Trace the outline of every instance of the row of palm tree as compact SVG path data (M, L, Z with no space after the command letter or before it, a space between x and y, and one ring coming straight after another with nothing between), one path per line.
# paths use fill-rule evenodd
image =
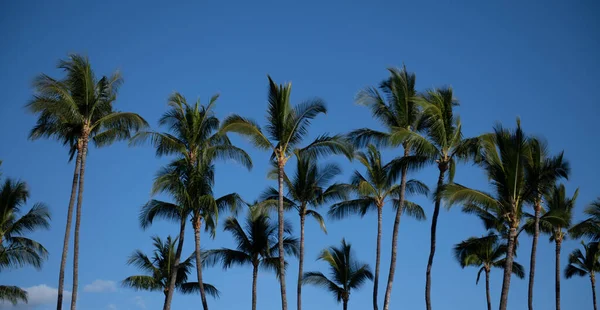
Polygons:
M431 309L431 277L436 248L437 228L442 202L449 206L460 204L465 212L478 215L484 222L488 235L485 240L467 242L464 257L470 257L473 244L485 244L487 256L460 261L462 265L479 264L485 270L503 263L504 274L499 309L507 309L509 287L519 235L523 230L533 234L529 273L529 308L533 308L533 294L537 241L541 232L550 232L557 244L557 256L570 224L552 212L549 199L559 179L568 177L569 167L562 154L551 156L543 139L526 135L517 121L517 129L510 130L498 125L492 133L470 138L463 138L461 119L452 111L458 104L451 87L437 88L420 92L416 91L416 76L405 68L389 69L389 76L376 87L369 87L357 93L356 102L367 107L384 129L361 128L344 135L322 135L307 143L311 121L328 110L321 99L312 99L293 106L290 101L291 84L278 85L269 77L267 124L263 126L243 116L231 115L221 122L213 113L218 96L213 96L207 105L189 104L182 94L175 93L169 97L169 110L158 120L165 132L148 130L146 121L139 114L115 111L114 104L122 78L116 73L108 77L96 78L88 59L72 54L68 60L60 61L58 67L66 72L62 80L40 75L34 82L36 92L28 107L39 118L30 135L32 139L44 137L56 139L68 147L70 159L75 158L75 170L69 203L60 271L57 309L62 309L65 271L73 209L75 213L72 310L77 306L79 235L86 160L89 141L99 147L121 140L129 140L130 145L149 143L155 147L157 156L172 156L172 161L157 173L151 192L170 195L171 202L152 199L141 209L139 222L146 229L157 219L167 219L179 223L179 234L172 239L174 254L168 256L165 279L157 280L165 294L164 309L169 309L175 290L186 282L178 282L179 270L189 270L189 260L182 260L185 228L189 219L194 229L195 249L193 253L198 281L196 282L204 310L209 309L201 270L207 259L212 262L225 259L224 252L210 251L204 254L200 251L202 227L215 237L219 214L228 211L235 215L245 203L236 192L217 198L213 193L216 160L231 159L250 169L253 161L244 150L232 144L227 135L233 132L248 137L255 147L269 152L269 159L275 169L268 174L277 179L278 188L270 188L262 194L256 208L277 209L277 247L254 257L241 242L236 251L246 253L245 260L253 265L258 257L267 258L279 278L282 310L287 310L285 255L297 253L300 259L297 283L297 308L301 310L304 252L304 223L307 216L315 218L325 230L324 218L315 210L318 206L331 204L330 217L339 219L351 214L363 215L370 210L377 211L378 219L373 295L373 309L378 309L383 207L389 203L395 210L390 263L382 309L389 310L398 253L399 229L403 213L424 220L425 214L422 207L406 199L407 194L429 194L429 189L421 182L410 178L409 174L434 163L439 171L436 187L432 192L434 207L432 216L430 249L426 271L425 298L427 309ZM492 185L493 193L468 188L453 182L458 162L471 162L482 168ZM325 156L336 154L361 162L367 172L355 172L349 183L332 183L341 170L334 164L320 165ZM284 211L295 208L300 218L300 238L297 251L290 251ZM591 217L571 232L576 237L587 236L600 241L600 212L589 211ZM389 163L382 162L380 148L403 149ZM293 156L297 160L296 174L291 177L286 174L286 164ZM557 308L560 307L559 284L557 279ZM524 206L532 206L533 214L524 213Z

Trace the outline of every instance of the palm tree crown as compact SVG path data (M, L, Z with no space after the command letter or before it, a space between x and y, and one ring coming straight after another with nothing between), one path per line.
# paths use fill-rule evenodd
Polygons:
M589 238L593 241L596 242L600 241L600 196L588 206L584 211L588 218L581 222L573 226L569 231L571 235L575 238L579 238L584 236Z

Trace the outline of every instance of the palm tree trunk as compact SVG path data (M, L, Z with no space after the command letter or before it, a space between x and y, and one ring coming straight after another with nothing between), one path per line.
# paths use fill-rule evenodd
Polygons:
M163 292L165 296L164 304L163 308L166 307L167 303L168 295L167 291L163 291Z
M556 248L555 253L556 251L555 270L555 288L556 306L556 310L560 310L560 253L561 251L562 239L558 238L554 241L556 242Z
M377 209L378 223L377 229L376 250L376 262L374 279L373 296L373 309L378 310L378 287L380 268L381 247L382 227L382 206L377 205Z
M592 292L593 300L594 310L598 310L597 307L596 296L595 279L595 275L593 272L590 276L591 283L592 287Z
M76 306L78 289L78 271L79 249L79 237L81 217L82 204L84 188L84 181L85 169L88 146L88 136L84 136L82 139L81 158L79 178L77 203L76 210L76 216L74 236L74 243L73 270L73 278L71 298L71 310L75 310Z
M176 282L179 265L180 260L184 241L185 230L186 218L182 215L180 226L179 238L175 258L175 260L172 265L171 270L172 270L169 281L167 290L167 294L164 305L163 310L170 310L172 300L175 289Z
M343 301L343 310L347 310L348 308L348 301L349 300L345 299Z
M278 239L279 261L280 265L279 266L280 284L281 294L282 310L287 310L287 297L286 292L285 269L284 244L283 245L284 235L284 220L283 197L283 188L284 164L284 159L280 157L278 160L278 192L279 196L278 201Z
M387 284L386 293L385 293L383 309L385 310L389 310L389 306L391 295L394 276L395 272L397 252L397 242L399 229L403 206L405 198L405 194L407 175L407 168L405 167L402 169L400 189L399 206L397 209L393 228L392 245L391 260L390 267ZM409 154L408 148L405 144L404 149L404 155L406 158Z
M489 270L487 269L485 269L486 281L486 293L487 305L487 309L490 310L492 309L491 303L490 286L490 277Z
M533 310L533 291L535 271L536 257L537 246L539 235L539 225L540 215L541 201L542 200L538 199L534 207L535 208L534 213L534 232L532 246L530 261L529 285L528 288L528 309Z
M441 200L441 196L439 192L443 186L444 180L444 175L447 168L445 164L441 163L438 165L439 169L439 174L436 193L436 198L432 220L431 228L430 251L426 272L426 286L425 290L426 308L428 310L432 310L431 303L431 299L430 295L431 291L431 271L436 248L436 239L437 223L440 210Z
M73 210L77 193L77 187L79 180L79 174L81 163L81 148L78 144L78 148L76 157L75 168L73 178L70 198L68 207L68 211L63 246L60 269L59 274L58 293L57 302L57 310L62 310L65 271L67 259L70 235L70 231L72 223Z
M254 264L253 267L252 289L252 310L256 310L257 300L257 284L258 268L258 264Z
M516 228L511 226L509 233L508 243L507 248L507 252L505 262L503 280L501 295L500 304L500 310L506 310L507 308L509 287L510 287L510 283L512 272L512 266L514 258L514 250L516 234Z
M201 221L199 215L195 219L194 224L195 246L196 266L198 282L203 309L208 310L208 306L207 302L203 283L202 270L202 262L200 248L200 235Z
M301 310L301 295L303 275L304 250L304 237L305 215L305 208L304 205L300 213L300 242L299 265L298 271L297 290L297 310Z

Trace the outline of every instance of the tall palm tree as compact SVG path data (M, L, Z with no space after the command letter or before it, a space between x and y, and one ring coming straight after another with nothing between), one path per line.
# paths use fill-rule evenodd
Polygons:
M25 233L31 232L41 229L49 229L50 214L47 207L41 203L37 203L26 213L21 215L22 209L26 203L30 195L26 183L9 179L5 179L0 188L0 271L12 268L22 267L28 265L32 266L37 269L40 269L43 262L48 256L47 250L39 243L24 236ZM7 301L15 304L19 301L27 302L27 292L19 287L0 285L0 301Z
M594 310L597 310L595 280L595 273L600 271L600 248L598 242L591 242L586 244L582 241L585 253L584 253L579 249L574 250L569 257L569 263L565 270L565 277L568 279L576 275L582 277L588 275L591 281L592 291Z
M530 142L529 151L525 167L526 181L527 186L531 187L532 200L531 203L534 209L533 238L530 262L528 290L528 309L533 310L533 291L535 271L537 246L540 230L539 224L543 198L554 186L559 177L567 179L570 169L568 162L563 159L563 152L556 156L550 156L547 145L543 140L536 138L532 138Z
M513 130L508 130L497 124L492 134L481 137L481 152L478 164L482 167L491 183L494 192L493 194L478 190L468 188L456 183L446 185L445 189L442 194L447 201L448 206L461 202L465 207L477 210L493 210L506 226L507 250L500 303L500 310L506 310L516 243L522 215L522 205L530 199L530 189L526 186L524 166L526 165L529 144L529 140L522 131L519 120L517 120L517 128Z
M303 283L322 287L335 295L337 301L343 303L343 309L347 310L350 296L351 290L358 289L368 280L372 280L373 276L368 265L357 261L351 249L351 245L346 243L345 239L342 239L341 246L337 247L333 246L322 251L317 260L323 260L329 264L331 275L331 279L327 278L322 272L308 272L304 274Z
M199 293L199 285L194 282L188 282L188 277L194 264L195 257L194 253L182 262L177 270L173 269L171 263L175 258L175 250L177 238L173 239L169 236L164 242L159 236L152 237L154 249L152 256L150 258L140 250L137 250L128 258L127 265L133 265L145 273L142 275L136 275L128 277L121 282L122 286L132 288L136 290L157 291L161 291L165 296L165 304L170 287L169 284L172 273L176 272L176 289L185 294L195 293ZM215 297L219 297L219 291L212 285L204 283L203 286L207 294Z
M546 209L540 217L540 227L541 231L550 235L550 241L555 241L555 284L556 310L560 310L560 258L562 242L567 236L565 229L569 229L571 227L573 212L578 194L578 188L571 197L567 197L565 186L561 184L555 185L551 191L545 195Z
M64 283L64 273L66 265L73 209L77 195L75 226L73 268L73 283L71 305L72 310L76 309L78 283L79 236L87 154L90 141L97 147L107 146L118 140L129 139L131 133L147 126L146 121L138 114L113 110L118 90L123 81L119 72L99 78L95 75L88 58L73 53L65 60L60 60L57 67L66 73L63 79L55 79L43 73L34 80L35 95L27 106L30 111L38 116L37 122L30 133L30 139L52 138L60 141L69 148L70 159L76 158L74 175L71 189L59 276L57 309L62 310Z
M472 237L454 246L454 253L457 260L463 268L470 266L480 268L477 275L476 284L478 283L482 272L485 272L486 282L486 291L487 309L492 310L490 291L490 272L492 267L500 268L504 268L507 251L507 247L505 243L500 242L500 238L496 235L492 233L488 235L480 238ZM523 266L513 261L512 266L512 271L518 278L524 278L525 275Z
M589 205L584 211L589 217L583 221L573 226L569 231L569 232L574 238L587 237L596 242L600 242L600 197L599 197Z
M256 208L252 208L249 212L246 218L244 228L235 218L231 217L226 220L224 230L230 232L234 238L237 244L235 249L230 249L224 248L213 250L207 252L206 261L207 264L214 264L220 262L225 270L234 265L251 265L253 269L252 288L252 310L256 310L257 296L257 278L259 268L277 271L280 267L278 253L277 225L271 221L267 214ZM288 222L283 229L287 235L284 239L284 247L286 254L291 255L298 256L299 248L297 239L291 236L292 230Z
M212 190L214 183L214 173L213 162L217 159L233 160L250 169L253 163L245 151L233 145L227 136L218 132L220 121L215 115L213 110L219 95L214 95L206 106L201 105L199 100L194 104L189 104L184 96L178 93L173 93L168 100L169 110L159 119L159 125L168 127L168 132L145 131L140 132L131 140L131 144L139 144L149 141L155 146L157 156L176 155L176 159L167 171L163 171L162 176L156 179L154 187L157 192L167 192L178 197L178 205L185 211L177 213L184 217L178 220L182 222L178 250L182 249L184 237L185 218L190 215L194 231L196 252L198 284L203 308L207 310L208 306L203 287L200 251L200 232L203 221L207 230L214 236L219 209L223 210L226 206L237 208L242 200L234 192L215 200ZM176 278L174 272L171 282L171 289L175 284ZM176 255L174 265L178 264L181 255ZM171 293L165 306L170 307ZM179 191L185 195L177 194L173 191Z
M383 208L386 202L391 202L396 209L399 206L400 186L394 184L396 177L400 172L399 165L394 164L400 159L395 159L388 163L384 163L381 158L381 154L374 145L369 145L366 152L357 152L355 158L366 168L366 177L359 172L355 171L350 184L346 185L350 190L355 193L356 198L340 202L335 204L330 208L329 215L334 218L338 219L343 218L351 214L358 214L363 216L368 212L373 210L377 211L376 263L375 268L373 294L373 307L377 308L377 301L381 253L382 219ZM404 212L420 220L425 219L425 213L419 205L405 201L404 204ZM423 184L414 180L409 180L406 185L406 189L410 192L415 192L423 194L428 194L428 188Z
M341 174L341 169L338 165L334 164L317 165L314 159L297 157L297 161L296 172L292 179L284 175L284 181L288 191L285 200L287 208L294 209L298 212L300 219L300 244L297 291L297 309L301 309L302 276L303 276L305 233L305 221L307 216L314 218L319 224L322 230L327 234L325 223L323 217L318 213L316 209L323 204L345 198L347 190L346 186L342 184L330 184L333 178ZM278 192L275 188L270 188L262 194L261 200L269 202L277 201L278 197Z
M279 271L282 306L282 310L287 310L287 299L285 275L284 244L284 168L289 158L295 154L300 154L307 157L314 157L327 154L345 154L348 158L352 158L352 149L343 137L323 135L318 137L306 147L299 148L307 134L311 121L317 116L327 112L324 102L319 98L306 101L294 107L290 102L291 82L284 85L278 85L268 76L269 84L267 118L268 123L264 132L256 122L238 115L232 115L226 118L221 127L221 132L235 132L250 138L251 142L258 148L272 152L271 159L275 161L278 171L278 241L280 265Z
M371 110L372 116L376 119L385 127L385 131L380 131L364 128L353 131L349 135L359 147L371 144L395 147L402 146L404 151L404 161L423 164L430 158L419 153L420 148L414 148L407 138L412 131L416 129L416 124L420 116L420 112L415 87L416 75L407 71L405 65L401 69L389 68L390 77L380 83L379 88L383 95L374 87L367 88L359 92L356 98L358 104L366 106ZM403 208L397 208L393 230L390 266L383 309L389 310L392 289L395 272L397 255L397 244L400 221ZM406 162L401 170L399 201L399 205L404 205L407 176L410 167ZM377 304L373 308L377 310Z

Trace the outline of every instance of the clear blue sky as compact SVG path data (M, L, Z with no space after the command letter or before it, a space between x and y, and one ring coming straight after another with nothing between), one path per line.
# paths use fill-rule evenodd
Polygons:
M35 288L35 309L52 309L52 290L56 285L72 171L65 149L53 141L27 141L28 132L36 120L23 109L32 95L31 80L41 72L59 77L55 64L69 53L87 53L98 75L121 69L125 79L117 104L118 109L138 112L155 127L159 116L166 110L166 97L177 90L189 99L207 101L212 94L221 93L217 112L220 118L235 112L265 123L267 73L279 82L293 81L293 102L316 95L325 99L331 113L315 121L310 134L346 132L357 127L377 126L365 108L354 105L353 96L363 87L375 84L387 76L386 67L405 65L417 74L418 90L451 84L462 104L459 110L467 137L489 131L496 120L510 127L518 115L528 133L545 135L553 151L565 150L573 168L568 192L580 187L576 218L583 219L582 208L599 195L597 155L600 150L594 122L600 114L598 92L600 65L600 7L596 1L503 1L501 5L486 1L423 3L402 1L356 4L346 1L217 2L197 1L191 4L146 1L135 4L125 1L2 1L0 8L0 136L4 175L28 181L32 192L31 202L44 201L53 212L52 230L32 235L47 247L52 254L41 272L28 268L3 274L0 282ZM109 285L95 285L96 293L83 288L97 280L117 282L139 271L125 265L126 257L136 248L150 251L150 235L176 234L176 225L162 222L143 232L136 221L140 206L148 199L154 173L167 159L156 159L152 147L128 148L125 142L106 149L92 149L88 161L81 237L79 309L157 309L161 308L162 294L139 292ZM461 269L452 256L451 247L467 237L485 233L478 219L455 210L441 212L438 249L433 272L432 302L436 309L482 309L485 304L485 285L475 285L476 269ZM424 283L430 224L406 218L401 224L398 266L391 309L424 309ZM371 215L340 222L328 221L329 235L322 234L315 223L307 221L306 270L325 270L325 264L313 261L320 250L345 238L355 246L359 259L374 263L376 218ZM250 173L233 164L218 164L216 192L221 195L235 190L251 201L270 183L265 177L268 155L235 138L252 156L256 166ZM226 272L214 267L205 271L206 280L222 291L222 299L209 301L215 309L241 309L250 307L251 268L234 268ZM535 291L536 309L551 309L554 302L554 246L541 236ZM588 278L562 280L563 309L591 309L591 293ZM274 275L264 272L259 274L258 309L280 309L279 289ZM304 289L305 309L330 309L339 307L330 295L310 286ZM384 212L382 282L386 281L393 219L391 210ZM512 278L509 309L526 309L527 281ZM485 179L479 170L466 165L457 170L457 182L486 189ZM350 309L367 309L371 304L371 289L369 285L351 295ZM199 309L199 296L174 296L173 309ZM220 231L214 241L203 235L204 247L233 246L229 235ZM295 305L296 260L291 261L288 275L289 305ZM522 236L517 260L527 266L531 239ZM492 272L492 294L494 308L498 303L502 272ZM437 176L432 167L412 176L433 186ZM358 166L336 157L331 159L341 163L345 173L342 182ZM563 247L563 263L578 243L570 240ZM431 215L432 203L425 199L417 199ZM193 247L189 233L183 253L190 253ZM66 287L71 288L71 271L68 267ZM400 152L385 152L386 160ZM296 214L290 212L288 219L298 222Z

